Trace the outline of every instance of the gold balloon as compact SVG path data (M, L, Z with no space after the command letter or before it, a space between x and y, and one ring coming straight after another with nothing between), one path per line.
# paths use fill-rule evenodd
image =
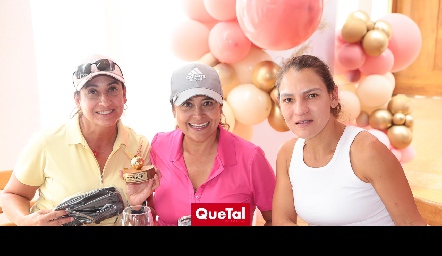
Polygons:
M226 99L229 92L235 87L236 75L235 71L232 66L226 63L220 63L216 65L215 64L214 68L217 72L219 76L223 91L223 98Z
M379 30L369 30L365 35L362 41L362 49L363 47L365 53L370 56L378 56L384 52L387 49L389 41L387 36L383 31Z
M375 29L383 31L387 36L388 40L390 40L392 36L392 29L391 25L388 22L381 20L374 22L374 26L373 29Z
M361 10L360 10L349 13L351 14L347 17L347 21L351 19L357 19L363 21L364 23L368 23L370 20L370 19L369 15L365 12Z
M272 101L275 103L279 104L278 97L278 91L276 87L274 87L270 92L269 94Z
M406 115L411 113L410 104L411 100L406 95L402 94L398 94L398 95L392 97L390 100L388 104L388 108L392 113L396 113L400 112Z
M405 114L398 112L393 115L393 124L396 125L404 125L406 120L405 119Z
M341 30L341 35L344 40L349 43L353 43L361 41L366 33L367 33L367 27L366 22L363 21L359 19L348 19L344 24Z
M361 111L357 118L356 119L356 124L361 127L365 127L369 125L369 114L365 111Z
M374 22L370 21L368 22L367 23L367 30L371 30L374 29L374 24L375 26Z
M273 89L276 81L276 77L281 68L274 62L270 60L265 60L260 62L253 67L252 74L252 80L255 85L260 89L268 93Z
M271 127L277 131L280 132L285 132L290 130L285 121L283 117L280 109L278 105L274 104L273 105L271 111L268 117L268 121Z
M218 59L210 52L205 54L197 61L197 62L209 65L209 66L213 67L218 64L220 63Z
M412 138L412 134L411 130L407 127L402 125L393 125L388 129L387 134L388 137L392 146L397 149L401 149L405 148L411 144Z
M369 119L369 123L371 127L379 130L384 130L389 128L392 124L393 115L392 114L389 110L382 109L378 109L373 111L370 115Z
M408 128L412 128L414 123L413 117L410 115L405 115L405 126L410 127Z

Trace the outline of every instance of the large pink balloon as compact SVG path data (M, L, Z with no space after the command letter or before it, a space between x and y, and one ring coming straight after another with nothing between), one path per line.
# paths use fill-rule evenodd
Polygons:
M204 24L200 22L195 20L189 19L179 24L174 30L171 37L171 46L173 54L180 59L186 61L192 61L199 60L202 56L210 51L208 42L209 34L211 30ZM193 33L189 33L190 30Z
M239 24L247 37L255 44L263 49L272 50L285 50L290 49L306 41L316 30L320 22L323 11L323 0L236 0L236 13Z
M243 32L239 26L237 20L233 21L221 21L216 24L210 31L209 36L209 45L210 51L220 62L227 63L235 63L240 61L246 57L252 45L250 40L245 36ZM193 35L193 31L192 33L187 32Z
M362 74L366 75L377 74L384 74L391 71L392 68L394 64L394 57L390 49L386 48L379 56L373 56L367 55L366 59L364 63L359 69L360 70Z
M235 20L236 18L236 0L204 0L204 5L208 13L213 17L219 21L224 21Z
M422 36L419 28L417 24L409 17L403 14L397 13L390 13L380 19L390 24L392 28L392 36L388 44L388 49L390 49L394 56L394 65L390 71L395 72L400 71L411 65L414 60L418 57L422 44Z

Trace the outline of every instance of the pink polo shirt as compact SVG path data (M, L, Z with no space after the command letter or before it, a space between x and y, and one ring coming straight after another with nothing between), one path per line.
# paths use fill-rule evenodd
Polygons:
M179 217L191 215L191 203L250 203L250 218L252 222L255 207L262 211L272 210L272 201L276 180L274 171L265 157L263 150L258 146L231 133L219 126L220 132L218 148L215 162L207 181L202 184L195 193L188 175L182 152L182 142L184 135L180 129L165 133L159 133L155 135L151 143L151 161L161 171L162 177L160 181L160 186L156 189L154 199L154 207L158 215L158 225L177 225Z

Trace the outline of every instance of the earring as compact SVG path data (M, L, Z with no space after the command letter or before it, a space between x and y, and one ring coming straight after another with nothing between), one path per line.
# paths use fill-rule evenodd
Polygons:
M123 109L126 110L128 108L125 102L124 107Z

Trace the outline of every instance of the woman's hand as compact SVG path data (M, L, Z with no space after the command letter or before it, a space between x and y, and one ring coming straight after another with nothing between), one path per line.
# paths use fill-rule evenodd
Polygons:
M141 205L149 197L160 184L160 182L161 174L157 168L155 168L156 172L153 178L147 180L147 181L136 183L127 183L127 189L126 194L127 194L130 205ZM123 171L121 171L120 170L121 176Z
M23 216L22 220L16 225L21 226L61 226L64 224L74 221L74 217L61 217L67 215L67 213L65 210L61 210L55 211L48 209L43 209L25 216Z

